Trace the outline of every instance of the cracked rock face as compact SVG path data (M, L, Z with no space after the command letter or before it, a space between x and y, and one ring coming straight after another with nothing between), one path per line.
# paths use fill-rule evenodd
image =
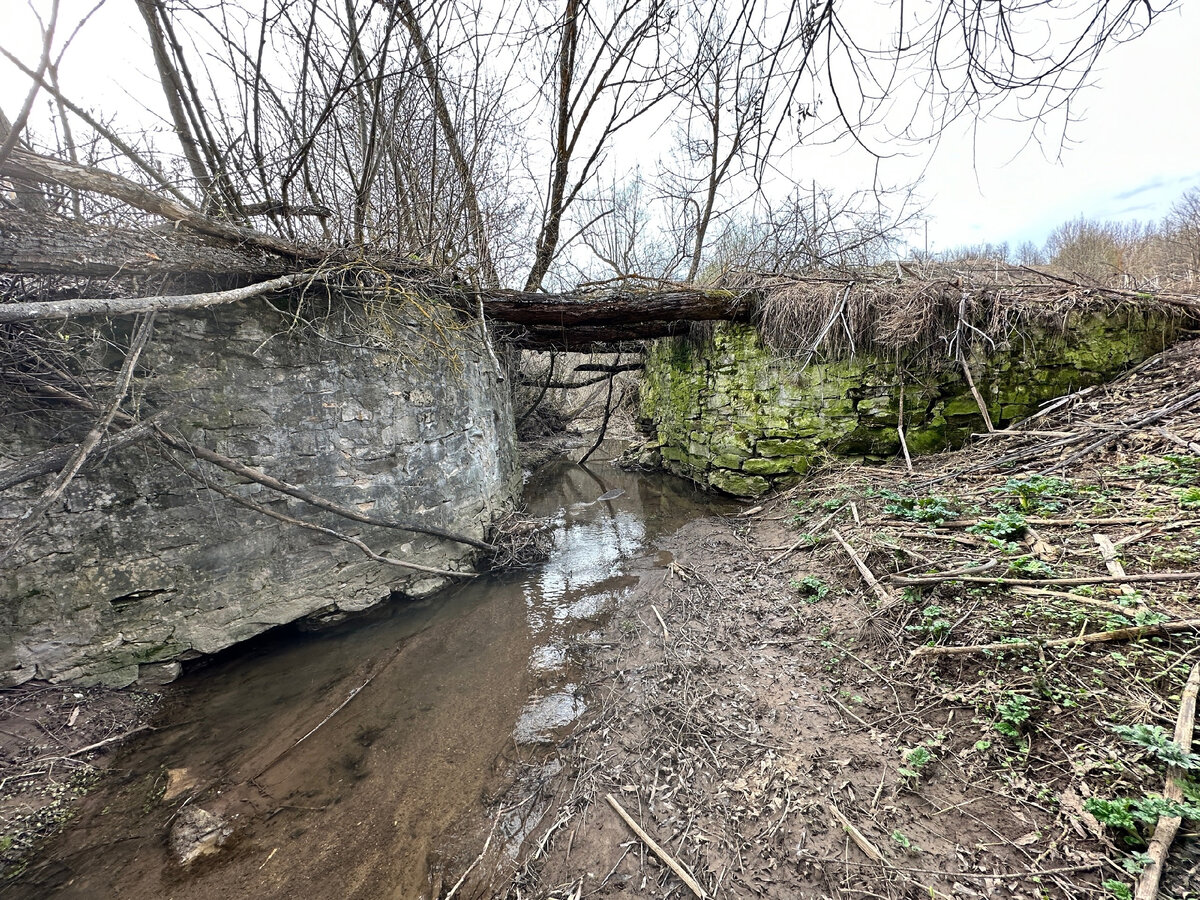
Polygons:
M357 536L377 553L441 569L469 568L471 548L414 533L353 523L181 455L169 464L151 440L111 454L82 470L59 503L6 561L0 579L0 683L14 684L35 677L122 686L139 679L170 680L179 661L215 652L279 625L309 617L333 620L399 594L423 596L445 586L447 579L372 561L346 542L279 522L207 490L181 469L191 469L263 507ZM290 331L291 317L262 306L160 317L127 410L173 408L166 425L194 442L372 517L417 522L480 538L493 517L509 505L520 484L510 401L473 329L431 327L428 318L393 310L386 341L347 323L351 315ZM15 429L0 436L0 467L23 460L65 438L45 416L20 415ZM75 326L80 364L91 371L119 369L125 336ZM28 508L47 482L44 477L0 494L0 531ZM67 439L77 441L91 424L79 415Z

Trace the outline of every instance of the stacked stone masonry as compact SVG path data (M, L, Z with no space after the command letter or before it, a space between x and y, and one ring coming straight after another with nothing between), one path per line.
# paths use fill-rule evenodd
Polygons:
M510 506L520 484L511 407L506 388L479 342L478 325L463 329L448 320L435 327L418 311L391 313L383 341L345 323L365 315L334 315L318 326L295 327L290 317L263 306L161 316L143 359L137 391L147 406L173 405L169 426L199 444L339 503L380 518L417 522L481 539L493 518ZM0 576L0 682L14 683L35 677L124 686L139 677L172 677L181 659L213 653L272 628L307 617L330 620L397 595L423 596L448 583L445 579L372 561L344 542L271 519L210 493L145 444L115 453L77 476L61 502L6 561ZM402 531L356 524L255 484L233 485L245 498L280 512L359 536L377 552L436 568L468 569L476 552L463 545ZM17 426L0 436L0 465L25 458L53 441L44 416L11 415ZM84 365L116 372L123 359L104 347L127 340L72 323L63 338L85 347ZM40 480L0 494L0 530L27 509L45 483ZM226 473L207 467L206 476L232 485Z
M642 452L642 460L736 496L755 497L793 482L829 455L868 461L884 461L901 453L898 429L903 388L905 438L912 455L956 448L985 427L978 404L957 361L926 353L919 361L901 354L879 355L861 352L846 359L788 359L770 354L752 326L721 323L705 339L670 338L657 341L648 354L641 398L641 423L653 436ZM967 361L995 427L1003 427L1036 411L1047 400L1105 381L1163 349L1177 336L1177 322L1129 308L1105 315L1072 313L1059 327L1025 326L994 345L978 342Z

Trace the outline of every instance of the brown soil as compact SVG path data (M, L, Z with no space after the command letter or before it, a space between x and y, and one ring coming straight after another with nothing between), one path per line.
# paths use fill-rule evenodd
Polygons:
M22 685L0 690L0 871L10 874L19 868L37 842L60 828L73 815L78 801L96 782L121 740L144 729L157 706L158 695L146 691L72 687L31 681Z

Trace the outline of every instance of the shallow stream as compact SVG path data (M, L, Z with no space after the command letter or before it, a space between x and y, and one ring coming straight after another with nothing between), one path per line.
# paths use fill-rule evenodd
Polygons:
M512 776L516 762L537 757L538 747L558 739L585 710L572 648L617 608L642 572L660 576L663 559L652 542L690 519L726 508L681 479L625 473L602 463L588 469L563 462L542 469L526 488L527 511L553 522L553 549L548 561L532 569L479 578L422 603L396 603L321 633L280 632L213 662L171 686L154 731L136 737L122 751L77 818L3 894L23 898L224 898L244 896L316 898L415 898L429 895L439 870L454 860L470 861L476 849L455 844L454 834L475 834L490 797ZM192 804L231 822L233 834L220 850L183 868L171 860L167 834Z

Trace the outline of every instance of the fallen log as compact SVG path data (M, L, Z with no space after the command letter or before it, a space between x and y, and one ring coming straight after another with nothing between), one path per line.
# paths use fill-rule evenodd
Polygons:
M683 320L706 321L735 318L750 311L753 293L713 289L679 287L660 290L633 290L617 288L603 291L554 294L521 291L497 290L484 292L484 306L488 316L493 319L545 330L586 328L601 329L630 324L655 325L660 328Z
M118 199L136 208L188 227L198 232L228 241L234 244L255 247L297 260L319 260L327 254L316 248L301 247L255 230L214 220L114 173L37 154L17 148L0 166L0 176L23 182L60 185L76 190L92 192Z
M0 272L83 278L109 278L119 276L153 276L189 280L201 275L230 286L273 278L296 272L296 261L263 251L227 243L183 230L147 228L139 229L106 227L75 220L14 210L0 210Z
M225 291L129 298L81 298L72 300L24 302L0 304L0 323L53 320L84 316L126 316L152 312L191 310L229 304L304 285L327 278L322 273L303 273L282 276L272 280Z

